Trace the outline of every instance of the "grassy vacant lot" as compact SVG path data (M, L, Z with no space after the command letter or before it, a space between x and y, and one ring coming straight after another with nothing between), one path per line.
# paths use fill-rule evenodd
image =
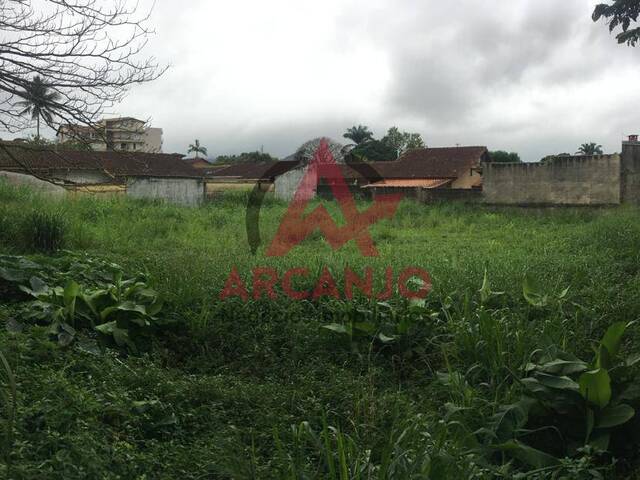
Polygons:
M53 255L59 259L81 254L119 264L130 275L142 272L164 300L159 326L139 338L136 355L119 348L96 349L96 335L90 328L80 329L74 341L64 348L52 340L43 322L25 320L29 299L0 283L0 322L11 327L0 332L0 348L15 372L17 395L13 438L4 442L7 463L0 476L20 479L293 478L434 478L628 478L637 468L636 418L607 430L595 403L579 402L572 354L589 363L606 328L615 322L636 320L640 315L640 212L634 208L533 210L493 209L478 206L402 204L396 217L370 229L382 255L374 260L361 258L354 244L334 252L318 234L279 260L250 255L244 228L245 194L230 194L198 209L121 199L82 198L55 202L3 186L0 190L0 254L25 256L44 265L51 260L34 249L34 211L57 212L64 220L64 250ZM233 265L247 279L255 266L272 266L282 272L291 267L308 267L316 278L325 264L340 282L345 265L360 273L364 266L373 266L380 282L385 267L419 266L431 272L434 289L424 305L411 305L397 297L382 305L362 299L349 303L326 298L319 301L218 301L218 296ZM566 401L557 413L533 411L523 420L521 410L504 407L522 400L532 363L542 364L545 353L557 362L541 371L544 393ZM261 216L263 239L271 239L287 206L268 199ZM590 410L594 424L611 439L604 448L584 447ZM639 353L637 327L630 327L623 339L620 357ZM529 277L529 302L523 296L524 276ZM480 293L485 270L489 283Z

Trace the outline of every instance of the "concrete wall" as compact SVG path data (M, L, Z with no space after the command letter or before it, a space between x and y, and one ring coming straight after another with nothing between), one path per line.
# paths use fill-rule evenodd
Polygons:
M481 189L461 188L436 188L434 189L421 189L418 199L424 203L452 202L471 203L479 203L483 201L483 192Z
M623 202L638 205L640 205L640 142L623 142L621 160L622 158L622 178L621 193Z
M603 155L591 157L574 157L560 158L548 163L486 163L483 168L483 190L486 203L496 204L543 205L602 205L619 204L621 200L621 160L619 155Z
M137 177L136 177L128 179L127 186L127 195L134 198L158 199L162 199L172 203L188 205L198 205L203 201L205 193L205 187L202 179L180 178Z
M418 187L393 187L375 186L377 187L370 186L372 187L363 188L362 190L369 193L372 199L381 196L398 194L402 195L406 199L419 199L421 194L422 188Z
M300 183L306 172L306 168L300 167L291 170L277 177L276 178L274 184L275 197L282 200L291 201ZM313 183L317 185L317 181Z
M472 203L480 203L484 197L481 189L463 188L454 189L452 188L431 188L411 187L401 188L379 187L371 187L363 190L369 190L372 194L372 198L382 195L391 194L402 194L403 198L416 200L423 203L453 202Z
M66 192L65 188L61 186L53 184L49 182L41 180L30 175L12 172L0 171L0 180L6 181L8 184L19 187L26 187L44 194L60 197L64 196Z

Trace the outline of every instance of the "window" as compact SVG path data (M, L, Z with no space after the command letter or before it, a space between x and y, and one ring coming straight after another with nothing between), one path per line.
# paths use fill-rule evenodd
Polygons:
M127 144L125 143L121 143L121 150L126 150Z

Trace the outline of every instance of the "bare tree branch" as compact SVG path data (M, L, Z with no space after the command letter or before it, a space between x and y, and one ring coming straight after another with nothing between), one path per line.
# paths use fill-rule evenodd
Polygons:
M105 111L122 100L131 86L157 79L166 69L153 58L144 58L142 53L152 32L148 26L150 11L140 13L138 3L124 0L0 0L0 130L15 132L28 127L28 119L22 116L19 101L23 100L24 92L34 76L38 75L46 81L48 87L60 95L53 104L54 118L44 120L52 127L54 122L78 123L91 126Z

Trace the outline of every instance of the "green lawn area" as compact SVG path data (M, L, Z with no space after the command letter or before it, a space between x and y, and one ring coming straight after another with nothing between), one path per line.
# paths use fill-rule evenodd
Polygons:
M530 412L529 422L516 430L517 414L504 408L522 399L527 365L560 350L590 362L600 339L610 325L640 318L640 210L630 207L606 209L524 209L402 203L396 216L370 228L381 256L363 259L353 241L335 252L316 234L283 258L264 257L264 244L253 257L245 233L246 193L229 193L197 209L124 199L81 198L55 201L0 185L0 254L25 256L38 263L85 257L119 264L130 277L141 271L164 301L159 326L139 337L136 354L116 347L98 348L94 330L80 327L73 343L63 348L50 338L46 325L25 319L29 299L0 283L0 323L11 326L0 331L0 346L16 377L17 401L11 446L5 440L6 460L2 479L163 479L254 478L275 479L516 478L517 473L530 472L525 478L629 478L638 467L639 423L635 418L611 430L605 453L576 444L565 432L584 439L587 403L552 417ZM326 265L341 286L345 266L359 272L370 265L381 283L385 268L420 267L430 272L434 288L424 305L413 305L397 295L381 306L362 297L352 302L330 299L295 301L287 298L219 301L219 294L233 266L248 281L254 267L273 267L282 273L291 267L307 267L316 279ZM45 255L33 248L33 212L52 212L65 220L64 250ZM262 237L268 241L273 236L287 205L268 198L261 212ZM638 326L630 326L623 338L620 357L638 354ZM545 385L545 392L574 401L581 393ZM352 328L353 337L322 327L330 323ZM525 275L533 285L529 302L522 294ZM519 441L497 449L506 431ZM602 427L600 410L591 405L596 429ZM625 378L635 379L635 367L625 367ZM481 289L485 273L492 293Z

